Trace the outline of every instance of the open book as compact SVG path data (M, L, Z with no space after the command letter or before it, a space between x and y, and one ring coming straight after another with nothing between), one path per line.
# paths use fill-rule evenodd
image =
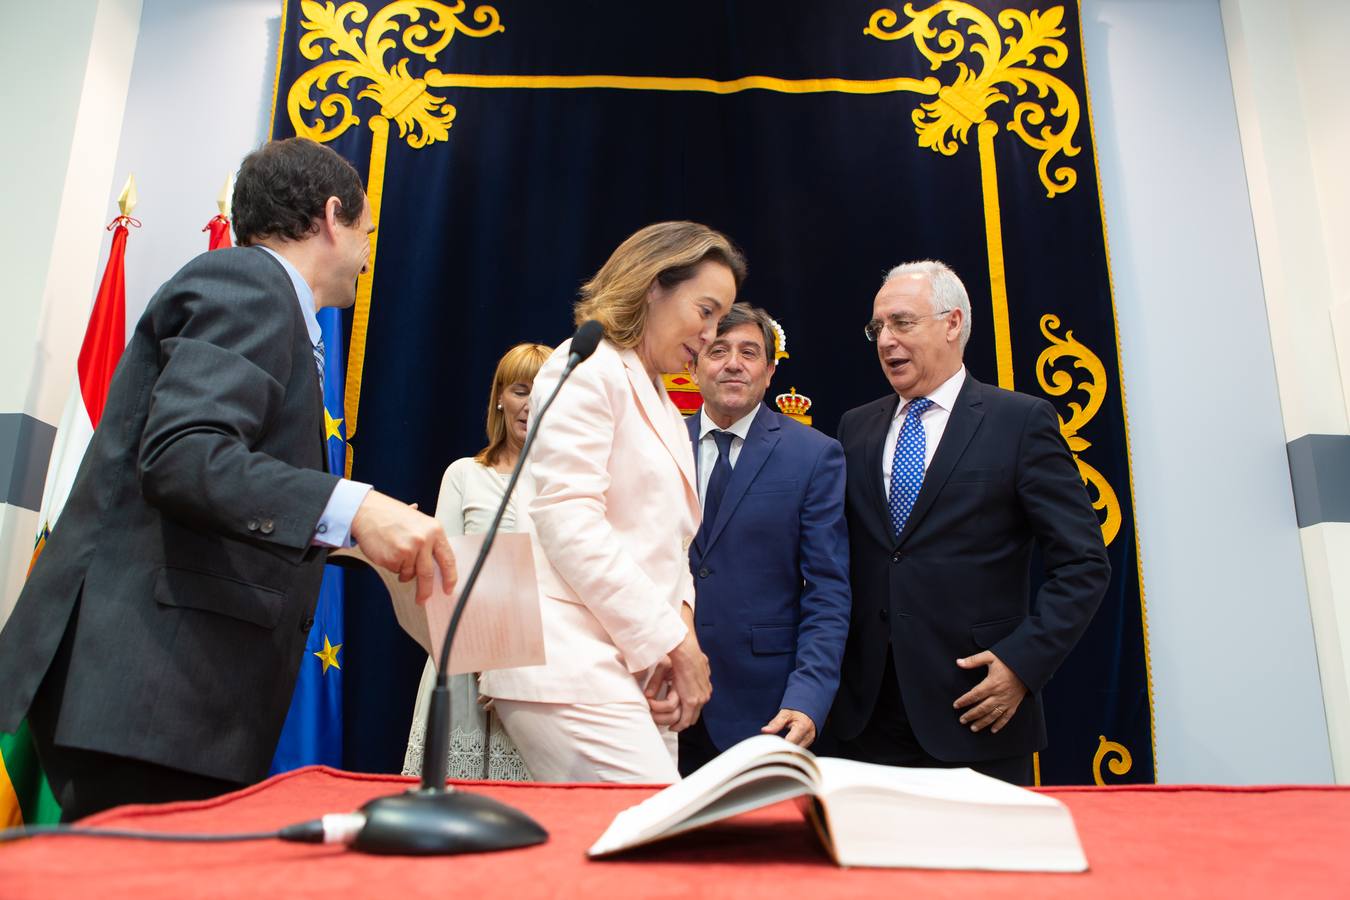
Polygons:
M1069 809L1059 801L966 769L923 769L894 767L819 757L774 735L757 735L735 745L690 776L618 815L587 854L594 858L650 843L786 799L797 798L838 865L851 866L1077 872L1088 868Z

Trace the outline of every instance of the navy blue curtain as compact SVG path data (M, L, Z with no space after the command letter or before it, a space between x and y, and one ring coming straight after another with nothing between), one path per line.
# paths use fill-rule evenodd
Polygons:
M365 174L380 204L370 308L346 316L368 330L363 352L350 351L361 385L353 476L430 511L446 464L481 448L487 389L497 358L511 344L527 340L555 344L570 334L575 291L626 235L653 221L688 217L727 232L746 251L751 271L741 298L767 308L787 331L790 358L780 364L774 389L810 395L815 426L832 434L841 413L890 390L861 331L883 273L901 261L933 257L953 265L970 290L975 315L966 363L977 379L999 383L993 297L1005 291L1013 387L1053 400L1081 460L1099 474L1089 493L1101 495L1114 575L1109 596L1085 638L1046 691L1052 743L1038 760L1044 783L1147 782L1154 778L1143 621L1113 307L1075 3L955 3L977 18L937 17L931 39L879 39L909 23L904 7L852 0L819 4L752 3L499 2L460 9L423 0L371 1L335 25L334 5L289 0L282 37L273 136L307 134L326 141ZM423 655L398 628L374 576L348 573L344 765L357 770L398 770ZM988 21L1008 70L983 110L1000 128L987 159L978 150L978 125L946 133L951 155L921 145L913 116L937 91L989 70L971 22ZM1044 122L1016 105L1038 97L1039 76L1017 80L1021 68L1054 76L1074 100L1066 107L1052 90L1040 101ZM693 82L631 82L625 78L708 79L730 92L747 75L781 79L750 90L713 94ZM1044 155L1042 126L1068 128L1073 151ZM926 90L859 88L861 82L932 76ZM437 18L464 26L431 59L416 49L438 39ZM991 202L1001 220L1002 268L990 264ZM946 50L938 32L955 27L963 37L959 52L932 62ZM421 114L431 97L433 114L454 114L447 132ZM383 53L373 43L382 9L390 24ZM349 116L338 106L302 108L335 93L347 100ZM809 79L842 79L855 86L826 90ZM518 82L470 80L460 76L531 76ZM996 177L996 201L982 188L982 176Z

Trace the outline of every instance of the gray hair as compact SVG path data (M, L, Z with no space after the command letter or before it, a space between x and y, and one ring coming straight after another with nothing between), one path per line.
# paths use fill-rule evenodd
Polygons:
M767 360L771 366L775 363L776 335L771 318L765 310L743 302L734 302L726 316L719 323L716 336L721 337L732 328L745 324L753 324L759 328L763 336Z
M926 276L931 288L933 314L941 314L957 308L962 311L962 322L960 334L960 346L963 351L969 339L971 328L971 308L967 292L962 282L953 270L943 262L935 260L922 260L900 264L891 269L883 279L883 285L896 277L916 274Z

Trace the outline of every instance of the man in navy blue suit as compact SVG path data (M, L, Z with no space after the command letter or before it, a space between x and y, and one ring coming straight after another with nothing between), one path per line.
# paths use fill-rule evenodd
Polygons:
M763 397L775 370L775 330L766 312L738 302L719 326L717 339L697 358L695 374L705 402L701 413L687 421L697 463L703 522L689 550L696 589L695 624L698 639L709 660L714 691L698 722L679 734L679 769L687 775L733 744L758 733L776 733L804 747L813 743L834 698L849 621L848 538L844 516L845 460L838 442L764 406Z
M869 762L908 766L968 766L1022 785L1032 781L1032 754L1047 743L1040 691L1086 629L1108 586L1110 571L1101 530L1053 407L1045 400L982 384L965 371L962 355L970 332L970 304L964 287L950 267L925 260L893 268L878 293L865 329L892 389L885 397L844 413L838 431L848 467L847 504L852 586L852 623L829 730L840 755ZM1038 546L1046 577L1033 600L1029 591L1032 550Z

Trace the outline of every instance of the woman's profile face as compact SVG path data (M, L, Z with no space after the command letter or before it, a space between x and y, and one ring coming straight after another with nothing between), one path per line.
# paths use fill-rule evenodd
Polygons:
M663 373L675 373L691 369L695 358L715 337L718 322L728 313L736 295L736 282L731 270L720 262L708 259L696 269L694 276L668 289L655 281L648 291L649 309L645 328L638 352L649 372L654 378Z
M515 382L504 387L498 397L498 402L501 406L506 428L508 442L517 449L522 446L528 429L528 418L532 385L532 382Z

